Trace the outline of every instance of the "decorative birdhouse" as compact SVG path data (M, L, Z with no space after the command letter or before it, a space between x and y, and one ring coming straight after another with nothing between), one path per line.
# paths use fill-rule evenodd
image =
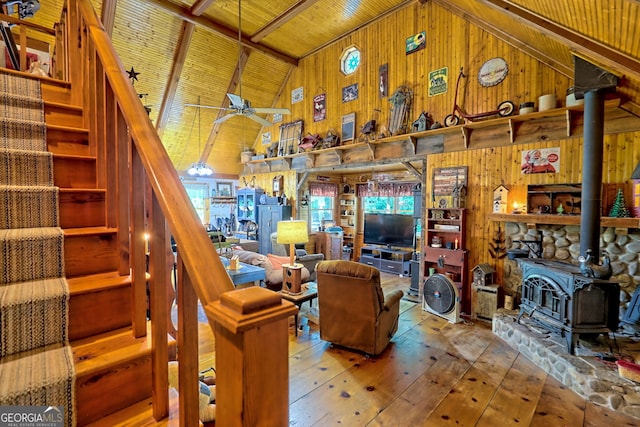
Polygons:
M494 189L493 204L493 213L507 213L508 201L508 197L509 189L503 185L501 185Z
M488 264L484 263L480 264L473 268L472 272L473 286L486 286L490 285L494 283L494 277L495 269Z
M452 208L465 208L466 192L466 187L461 183L455 185L452 191Z
M428 113L423 111L420 115L417 120L413 122L412 129L413 132L419 132L427 130L430 126L431 124L431 120Z

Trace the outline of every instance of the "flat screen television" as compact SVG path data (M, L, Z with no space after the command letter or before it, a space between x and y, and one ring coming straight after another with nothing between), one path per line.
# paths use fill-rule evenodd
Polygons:
M413 247L414 241L414 220L412 216L395 214L379 214L365 213L364 220L364 243L389 246L409 247Z

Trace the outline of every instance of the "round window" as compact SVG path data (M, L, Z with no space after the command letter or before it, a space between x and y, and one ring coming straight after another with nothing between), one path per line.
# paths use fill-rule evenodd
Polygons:
M345 74L349 75L355 72L359 66L361 61L361 52L356 46L352 46L344 50L340 58L341 71Z

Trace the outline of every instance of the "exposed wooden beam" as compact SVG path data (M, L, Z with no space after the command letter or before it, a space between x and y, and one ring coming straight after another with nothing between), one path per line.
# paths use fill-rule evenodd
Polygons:
M270 22L251 37L251 42L257 43L272 32L280 27L317 2L319 0L300 0L290 7Z
M101 15L101 20L105 30L108 35L112 36L113 29L114 25L117 0L104 0L102 4Z
M202 15L205 11L215 0L197 0L192 6L190 10L191 12L194 16L198 16Z
M621 52L555 23L539 15L533 13L509 1L503 0L478 0L483 4L494 9L501 11L517 22L527 25L544 34L556 40L569 46L569 48L615 71L640 79L640 60L631 57Z
M161 138L167 124L171 107L176 93L178 84L195 29L195 24L185 21L183 21L180 35L178 39L177 47L173 58L172 67L162 100L156 124L156 130Z
M247 63L251 50L245 47L244 46L241 50L236 68L228 87L226 93L233 93L237 87L240 81L242 71ZM207 162L216 140L220 129L221 123L214 123L200 158L200 162ZM229 107L229 99L225 94L224 98L219 105L223 108ZM224 110L219 110L217 117L214 121L217 120L227 114Z
M286 63L298 66L298 59L290 56L280 51L261 44L252 42L249 38L242 34L239 41L237 29L229 27L202 16L194 16L189 9L167 0L145 0L148 2L154 4L169 13L179 18L214 32L226 38L240 43L244 47L257 50L271 57Z
M283 82L275 96L271 107L276 107L276 105L281 96L284 91L286 85L295 67L290 66L286 76L283 80ZM262 129L258 133L256 138L252 147L255 149L258 144L261 143Z
M172 64L172 69L168 79L168 83L163 96L159 114L156 124L156 130L161 138L165 129L176 92L178 83L186 58L195 29L195 24L184 20L183 22ZM197 0L191 8L191 12L195 17L200 15L216 0Z
M493 24L477 16L471 14L459 6L446 0L432 0L434 3L456 15L470 22L508 44L522 51L555 70L573 79L574 72L573 67L559 62L545 53L526 43L521 40L514 37L507 32Z

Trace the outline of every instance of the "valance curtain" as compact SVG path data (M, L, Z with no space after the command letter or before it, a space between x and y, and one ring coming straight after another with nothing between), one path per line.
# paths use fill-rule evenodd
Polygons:
M338 197L338 185L334 183L318 182L310 182L309 187L310 195L314 196L329 197Z
M416 182L388 182L386 183L378 183L377 187L377 191L370 191L368 183L356 184L356 193L358 197L379 197L413 196L413 191L416 186Z

